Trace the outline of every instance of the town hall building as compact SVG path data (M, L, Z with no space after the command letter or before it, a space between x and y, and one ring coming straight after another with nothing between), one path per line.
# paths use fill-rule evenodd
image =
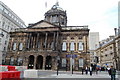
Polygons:
M89 31L88 26L67 26L67 16L66 11L64 11L58 4L54 4L52 8L45 13L45 19L40 21L33 24L28 24L30 25L26 28L22 28L14 30L16 31L10 32L10 37L6 59L6 64L13 65L22 66L26 66L30 69L38 69L51 70L55 70L58 68L62 70L70 70L72 64L73 70L78 70L82 68L82 67L89 66L90 64L90 57L88 43L89 45L88 39Z

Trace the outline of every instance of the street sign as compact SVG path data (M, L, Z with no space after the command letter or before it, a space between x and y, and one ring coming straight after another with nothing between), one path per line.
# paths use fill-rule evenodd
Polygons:
M72 58L77 58L77 55L72 55Z
M77 58L77 55L76 54L70 55L72 54L69 54L65 56L68 58L72 57L73 58Z
M70 58L72 56L69 54L65 56L68 58Z

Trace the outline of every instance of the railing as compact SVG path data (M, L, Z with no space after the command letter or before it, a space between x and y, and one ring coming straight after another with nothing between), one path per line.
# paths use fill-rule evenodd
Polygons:
M67 27L62 27L62 30L73 30L84 29L88 29L88 26L69 26Z

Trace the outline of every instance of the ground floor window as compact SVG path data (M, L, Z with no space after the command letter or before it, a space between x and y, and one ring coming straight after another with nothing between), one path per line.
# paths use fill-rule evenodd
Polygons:
M14 57L11 57L10 60L10 65L14 65Z
M79 67L83 67L83 59L81 59L83 58L79 59Z
M66 67L66 59L64 57L62 60L62 67Z
M23 59L19 57L17 60L17 65L20 66L23 64Z

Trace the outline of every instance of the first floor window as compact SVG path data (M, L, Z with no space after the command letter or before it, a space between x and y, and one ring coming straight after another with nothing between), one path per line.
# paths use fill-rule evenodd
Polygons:
M19 50L22 50L23 48L23 43L20 43L19 46Z
M66 42L63 42L62 47L62 51L66 51L67 50L67 46Z
M83 50L83 44L84 43L80 42L78 44L78 50Z
M52 50L54 50L54 42L51 42L51 46L50 44Z
M74 51L75 50L75 46L74 42L71 42L70 47L70 51Z
M17 44L15 43L13 43L13 50L17 50L16 49Z

